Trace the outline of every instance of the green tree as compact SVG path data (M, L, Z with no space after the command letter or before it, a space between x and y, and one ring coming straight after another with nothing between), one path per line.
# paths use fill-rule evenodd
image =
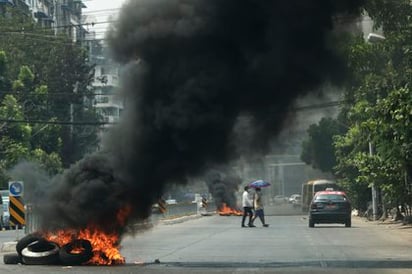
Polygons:
M5 52L0 50L0 98L3 96L2 91L3 91L10 87L9 86L8 84L6 72L7 70L7 61L6 54Z
M54 125L41 125L41 129L37 124L32 125L23 121L31 119L38 119L44 115L44 105L42 101L47 90L46 86L34 87L35 77L28 66L22 66L17 80L12 81L14 94L6 94L0 103L0 186L5 187L9 179L7 171L19 162L25 160L36 162L51 174L55 174L61 171L62 165L59 150L61 141L58 132L59 127ZM31 95L32 100L29 103L26 95ZM33 107L38 105L40 109Z
M370 16L384 29L386 39L378 43L368 43L359 37L352 40L347 50L349 63L353 77L346 94L347 102L342 111L349 126L348 132L341 136L336 137L335 144L337 159L336 173L346 180L349 188L356 198L356 202L359 207L367 202L361 193L373 184L379 187L384 193L385 202L393 206L406 203L410 205L411 201L410 193L408 176L410 168L410 148L411 144L410 129L411 111L412 107L410 86L411 82L412 33L410 15L411 7L408 1L368 1L366 7ZM369 153L369 141L373 146L373 154Z
M311 164L313 168L318 169L324 172L332 172L333 168L336 164L335 150L333 144L333 137L336 135L341 134L344 129L342 127L337 120L330 118L322 118L318 124L314 124L309 127L308 132L308 138L303 142L302 147L303 148L301 156L301 160L308 164Z
M370 185L375 184L384 194L384 202L391 206L412 205L411 186L411 151L412 141L411 137L412 93L410 89L412 76L412 22L410 1L374 0L366 0L365 10L377 25L383 29L386 39L377 43L369 43L364 40L363 35L354 36L349 39L342 52L346 55L351 76L347 82L344 102L342 106L339 121L346 125L346 131L333 137L334 151L336 158L335 174L345 186L350 195L355 206L359 209L365 209L367 202L371 200ZM321 132L328 135L328 130L317 127ZM307 150L314 147L305 144ZM372 144L372 152L368 144Z
M7 10L10 16L0 16L0 31L2 38L0 42L0 48L6 51L13 61L9 65L8 74L10 79L18 79L13 84L14 91L21 91L19 102L25 99L28 105L39 107L33 98L32 89L29 93L21 89L28 84L23 81L30 81L30 75L25 74L28 70L21 68L25 65L34 74L33 85L37 87L47 86L47 94L43 92L41 106L45 108L43 120L54 118L58 121L64 121L68 124L57 129L60 137L60 144L61 148L59 152L65 166L69 166L73 162L83 157L84 153L91 150L90 146L96 144L98 127L87 128L87 135L81 127L71 127L69 122L74 121L78 123L85 121L98 121L93 109L90 104L86 109L85 104L91 102L92 91L89 87L93 76L92 71L93 67L87 64L87 50L63 35L55 35L53 30L40 27L28 16L17 9L11 8ZM36 95L36 101L40 100L41 91Z
M7 174L7 169L15 165L18 161L27 157L29 153L28 148L31 128L25 124L19 124L15 123L11 124L3 121L0 125L0 177L3 181L0 182L0 186L4 187L8 179ZM21 106L19 106L16 99L12 95L7 95L0 103L0 119L4 120L8 120L11 118L18 119L22 119L23 117Z

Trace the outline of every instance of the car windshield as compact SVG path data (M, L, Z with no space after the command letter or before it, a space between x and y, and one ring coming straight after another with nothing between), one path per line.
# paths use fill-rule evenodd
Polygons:
M343 201L347 200L345 196L336 194L321 194L317 196L316 196L315 200L317 201L322 200L328 200L339 201Z

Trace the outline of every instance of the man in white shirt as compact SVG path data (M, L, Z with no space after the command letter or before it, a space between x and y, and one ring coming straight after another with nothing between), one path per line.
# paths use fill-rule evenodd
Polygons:
M250 196L250 192L249 194L250 189L248 186L244 186L244 191L242 195L242 199L243 215L242 220L241 227L247 227L245 224L246 217L249 216L249 221L248 226L251 227L255 227L252 221L253 213L252 208L253 210L253 201Z

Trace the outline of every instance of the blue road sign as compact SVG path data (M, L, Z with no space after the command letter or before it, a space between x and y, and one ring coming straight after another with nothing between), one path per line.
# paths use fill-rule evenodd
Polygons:
M23 182L19 181L11 181L13 182L9 182L9 190L10 196L23 196L23 191L24 189Z

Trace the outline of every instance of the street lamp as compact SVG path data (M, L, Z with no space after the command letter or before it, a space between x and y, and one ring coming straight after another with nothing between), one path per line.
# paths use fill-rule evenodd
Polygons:
M372 204L373 216L373 220L376 220L377 218L378 209L377 200L377 192L376 188L375 183L372 183L371 189L372 193ZM371 43L376 43L385 40L386 38L382 35L374 33L369 33L367 37L367 41ZM369 141L369 155L372 156L373 156L374 152L373 151L373 147L372 142Z
M367 37L367 41L371 43L374 43L379 42L386 39L385 38L383 35L382 35L374 33L369 33Z

